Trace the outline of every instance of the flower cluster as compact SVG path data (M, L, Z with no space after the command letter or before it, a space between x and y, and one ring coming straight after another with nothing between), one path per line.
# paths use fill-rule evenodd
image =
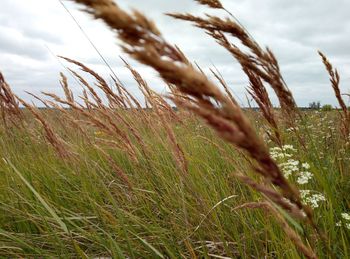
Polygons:
M348 213L341 213L341 217L342 217L344 224L345 222L345 227L350 230L350 214ZM335 224L338 226L342 226L342 222L340 221L337 223Z
M270 155L275 159L282 158L286 158L293 157L291 156L293 155L288 152L293 152L293 153L297 151L292 145L285 145L281 147L283 148L278 147L274 147L270 149Z
M281 147L283 148L278 147L274 147L270 149L271 157L277 161L284 175L288 179L293 178L296 182L296 183L300 185L304 185L308 184L313 177L313 174L309 171L310 165L306 162L302 162L294 158L295 154L298 151L291 145L285 145ZM313 208L319 208L319 203L326 200L324 195L311 190L300 190L301 196L304 203L307 204Z
M300 190L301 197L305 204L309 204L308 205L313 208L317 208L319 207L319 203L326 200L323 194L319 193L316 193L310 190Z
M296 149L291 145L285 145L281 148L279 147L275 147L270 150L270 155L271 153L272 158L279 162L279 166L280 166L285 177L288 178L293 174L296 178L297 183L301 185L307 184L312 178L313 177L312 173L307 170L311 167L308 163L302 163L299 161L292 158L294 153L296 152Z

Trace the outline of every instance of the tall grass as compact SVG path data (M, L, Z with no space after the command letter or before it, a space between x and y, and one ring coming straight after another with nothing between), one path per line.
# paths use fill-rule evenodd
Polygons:
M175 18L189 21L204 30L239 61L249 80L248 91L261 109L257 112L239 107L219 73L212 70L218 83L211 81L204 72L193 65L178 48L167 42L154 23L137 11L127 13L111 0L74 0L86 6L88 12L108 25L122 42L122 49L133 58L157 71L170 91L164 97L151 89L139 73L124 60L126 66L144 98L144 102L139 101L118 78L113 77L114 86L89 67L73 59L60 57L71 65L70 71L82 88L81 96L74 96L65 75L61 74L61 85L64 98L50 92L36 97L46 108L41 110L15 95L1 74L0 81L0 105L3 122L0 128L0 173L0 255L10 257L39 257L190 258L284 257L288 258L349 257L350 219L347 195L350 190L349 179L349 145L348 138L349 120L346 105L341 113L334 112L300 111L280 72L278 63L271 50L262 48L236 19L217 1L196 1L211 8L222 9L229 16L225 19L213 16L199 17L188 14L170 14ZM332 86L340 102L339 76L325 56L320 54L331 77ZM269 85L279 98L281 109L273 108L266 89ZM230 42L230 36L239 39L243 46L239 47ZM81 73L94 77L94 85L88 82ZM170 100L178 106L176 110L171 107ZM21 110L19 102L26 108ZM96 88L103 92L99 95Z

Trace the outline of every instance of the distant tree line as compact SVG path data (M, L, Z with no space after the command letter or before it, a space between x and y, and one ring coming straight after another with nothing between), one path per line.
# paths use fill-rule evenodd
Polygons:
M314 101L310 103L309 104L309 109L316 110L322 109L320 110L325 111L329 111L333 110L333 109L332 105L328 104L325 104L321 106L321 102L319 101Z

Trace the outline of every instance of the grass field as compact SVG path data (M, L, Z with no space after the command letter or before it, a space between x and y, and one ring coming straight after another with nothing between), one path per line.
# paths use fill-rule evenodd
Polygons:
M2 121L0 127L0 257L28 258L218 258L350 258L350 155L350 114L340 93L338 74L324 55L320 53L341 109L328 111L315 110L303 111L299 110L279 71L278 64L271 51L260 47L231 15L227 20L216 17L201 18L182 14L171 14L176 18L189 21L206 31L240 63L249 80L248 91L260 109L240 109L220 74L213 72L217 80L213 81L188 61L181 51L167 42L152 23L140 13L127 13L109 0L94 1L74 0L85 5L93 16L102 20L115 31L125 51L138 61L155 69L170 89L167 96L159 95L150 88L137 71L125 63L144 97L144 101L137 100L117 78L113 87L95 72L77 61L63 58L83 88L80 96L73 96L66 77L61 74L61 83L65 98L49 93L35 97L47 108L39 109L14 94L4 78L0 76L0 104ZM273 108L265 87L271 87L277 95L281 109ZM197 1L211 8L223 8L218 1ZM237 38L249 52L229 43L229 37ZM84 79L86 75L93 76L95 86ZM104 94L98 95L95 87ZM173 108L169 100L178 107Z

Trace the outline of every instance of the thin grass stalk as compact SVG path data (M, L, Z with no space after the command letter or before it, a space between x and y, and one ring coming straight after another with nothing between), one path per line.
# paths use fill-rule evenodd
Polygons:
M56 152L61 158L66 159L70 158L72 154L69 150L67 145L54 131L50 124L46 121L37 108L29 104L22 99L17 96L16 95L17 100L19 100L23 106L27 108L33 115L42 125L45 132L45 136L48 141L53 147Z
M6 81L2 73L0 71L0 106L1 116L5 126L7 129L7 120L11 120L9 121L13 124L12 125L18 126L18 121L22 121L23 117L23 115L18 102L15 95L12 90L10 86Z
M343 99L341 95L340 86L339 88L340 81L340 77L338 72L332 65L325 55L320 51L318 51L318 53L321 57L323 62L330 77L330 81L335 95L338 102L342 111L341 116L341 129L342 133L346 140L350 138L350 114L344 100Z

